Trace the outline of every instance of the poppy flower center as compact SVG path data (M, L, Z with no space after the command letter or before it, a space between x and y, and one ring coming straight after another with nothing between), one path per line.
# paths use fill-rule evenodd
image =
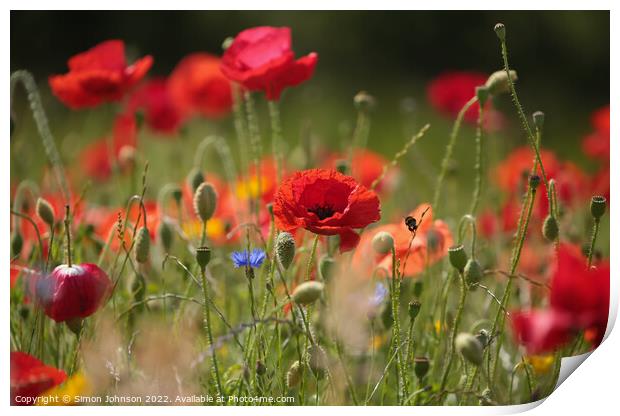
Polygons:
M335 210L330 206L328 205L316 205L313 207L308 209L307 211L313 213L321 220L325 219L334 215Z

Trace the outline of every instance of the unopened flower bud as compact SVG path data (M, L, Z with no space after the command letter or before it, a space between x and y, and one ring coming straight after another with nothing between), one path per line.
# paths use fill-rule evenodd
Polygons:
M394 247L394 241L393 237L390 233L383 231L376 233L372 240L372 246L375 251L380 254L387 254L391 252Z
M411 320L414 321L418 315L421 308L421 304L418 300L414 300L408 303L408 313Z
M415 357L414 360L414 371L418 379L421 380L425 377L428 372L430 368L430 362L428 358L429 357Z
M483 348L479 341L472 335L468 333L461 333L457 335L455 342L456 350L467 360L473 364L478 366L482 363L483 355Z
M196 260L199 266L202 270L204 270L210 261L211 257L211 250L209 247L203 246L202 247L198 247L196 250Z
M355 95L354 100L355 107L360 111L366 112L371 111L374 107L376 103L375 98L369 94L365 91L361 91Z
M176 186L170 191L172 196L176 204L180 204L183 196L183 193L181 188L177 186Z
M606 198L603 196L594 196L591 198L590 211L591 209L591 214L595 220L599 220L604 214L606 210Z
M296 287L292 294L292 298L295 303L303 305L307 305L312 303L319 299L322 294L324 289L324 285L322 282L314 281L307 281L302 283Z
M225 38L221 45L222 49L222 50L226 51L232 44L234 40L234 38L232 37L229 37Z
M121 147L118 154L118 164L123 171L131 170L135 166L136 162L136 149L132 146L126 145Z
M483 329L481 329L475 337L483 348L483 349L488 345L489 339L489 334L487 330Z
M490 93L490 92L489 88L485 85L486 86L479 86L475 88L476 96L477 98L480 106L483 107L486 103L489 97Z
M189 186L193 193L195 193L198 187L203 183L205 179L203 174L199 169L195 168L193 168L190 172L187 177L187 182Z
M510 92L510 82L508 78L508 75L505 70L498 70L491 74L485 83L485 85L488 89L489 94L495 96ZM510 69L510 79L514 83L518 79L516 71Z
M422 281L418 280L416 280L413 285L413 292L414 296L418 298L421 296L423 288L423 285Z
M501 41L505 41L506 33L506 29L504 24L502 23L498 23L494 26L494 30L496 34Z
M534 174L529 176L529 185L532 190L536 190L540 183L541 179L539 175Z
M459 245L457 246L453 246L448 249L450 264L460 272L463 272L465 265L467 264L468 258L463 245Z
M276 241L276 253L277 257L284 269L288 269L292 263L295 255L296 248L295 241L292 235L288 232L282 232L277 235Z
M11 247L13 255L14 256L19 256L21 253L23 246L23 238L20 232L19 233L16 229L11 238Z
M541 111L535 111L532 116L534 124L537 130L541 131L543 129L545 118L545 114Z
M482 279L483 275L483 271L481 266L479 262L475 259L472 258L468 260L463 272L464 274L465 280L470 287L478 283Z
M330 280L334 273L336 265L335 260L331 256L325 255L320 259L319 264L319 273L322 280L326 282Z
M170 251L173 241L174 235L172 227L168 220L164 219L160 223L158 227L158 237L161 242L163 248L166 253Z
M145 263L148 261L150 249L150 233L146 227L141 227L137 232L136 236L135 245L135 258L138 263Z
M339 159L335 161L335 169L339 172L343 174L348 174L349 172L349 164L347 160L345 159Z
M199 185L195 192L193 202L196 215L204 222L208 221L213 215L216 208L217 194L213 186L210 183L204 182Z
M327 356L324 350L320 346L316 344L312 344L308 349L307 354L307 363L314 376L318 379L323 378L326 372L327 366Z
M542 229L542 233L545 238L549 241L555 241L559 234L559 228L558 223L555 217L549 214L544 221Z
M256 362L256 366L255 371L256 369L256 374L260 376L265 375L267 371L267 369L265 365L262 361L258 360Z
M54 209L50 203L46 200L42 198L38 198L36 204L36 212L40 219L44 221L49 227L53 227L55 222L55 214Z
M290 389L298 385L301 380L301 376L303 367L300 361L295 361L291 366L288 371L286 376L287 386Z

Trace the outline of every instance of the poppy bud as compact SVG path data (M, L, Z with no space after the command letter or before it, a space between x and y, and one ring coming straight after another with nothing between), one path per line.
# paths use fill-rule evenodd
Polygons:
M323 292L324 284L320 282L316 281L306 281L297 286L293 292L292 298L295 303L303 305L307 305L312 303L319 299Z
M470 286L477 284L481 280L483 276L483 272L482 268L480 264L477 260L472 258L468 260L466 265L464 269L464 276L467 283Z
M262 361L258 360L256 362L256 369L255 367L256 373L257 375L261 376L265 374L266 374L267 369L265 365Z
M550 241L555 241L559 234L559 227L556 219L552 215L548 215L544 221L542 231L543 236Z
M533 175L529 176L529 185L532 190L536 190L540 183L541 179L539 175Z
M298 385L301 379L301 375L303 367L300 361L295 361L291 366L288 371L286 376L287 386L290 389Z
M136 161L136 151L135 147L126 145L119 150L118 159L118 164L122 170L128 170L132 169L135 165Z
M489 88L485 85L486 86L479 86L475 88L476 96L477 98L480 106L483 107L487 101L489 97L490 92Z
M501 42L505 41L506 31L505 25L502 23L498 23L494 26L494 30Z
M16 230L15 230L11 239L11 247L13 254L13 256L19 256L21 253L23 246L23 238L20 232Z
M198 187L203 183L205 179L204 176L201 171L197 168L193 168L190 172L187 177L187 182L189 186L193 193L195 193Z
M276 255L284 269L288 269L292 263L295 255L296 246L295 245L295 241L292 235L288 232L282 232L277 235L276 241Z
M422 292L423 288L423 283L420 281L418 280L414 282L413 287L413 293L415 297L419 298Z
M541 131L543 129L545 118L545 114L541 111L535 111L532 116L534 124L537 130Z
M168 220L165 219L160 222L158 229L158 236L164 250L164 252L169 252L171 248L173 241L174 236L171 224Z
M67 326L75 335L79 337L83 327L83 319L78 318L74 318L66 321L65 322Z
M319 272L320 276L323 281L329 281L334 273L335 265L335 260L330 256L326 255L321 258L319 262Z
M421 307L421 303L416 300L414 300L408 303L408 313L411 320L414 321L418 315Z
M345 159L339 159L335 161L335 169L339 172L345 175L349 173L349 164L347 160Z
M489 94L495 96L510 92L510 83L508 77L508 75L505 70L498 70L491 74L485 83L485 85L488 89ZM516 71L510 69L510 79L514 82L518 79Z
M269 203L265 206L271 218L272 217L273 219L273 203Z
M459 353L467 360L473 364L478 366L482 363L483 357L483 350L482 346L478 340L472 335L468 333L461 333L456 337L455 344L456 348Z
M425 377L429 370L430 366L430 362L428 358L429 357L415 357L414 360L414 371L418 379L421 380Z
M484 348L488 345L489 339L489 334L487 330L483 329L481 329L477 335L475 337L483 348Z
M44 221L49 227L53 227L55 222L55 213L53 208L51 204L46 200L42 198L38 198L36 204L36 212L40 219Z
M210 261L211 257L211 249L208 247L204 246L202 247L198 247L196 250L196 260L201 269L204 270Z
M591 199L591 204L590 206L591 214L595 220L599 220L604 214L606 210L606 198L603 196L593 196Z
M366 112L371 111L374 107L376 103L375 98L369 94L365 91L361 91L354 96L354 104L356 108L360 111Z
M463 245L459 245L457 246L453 246L448 249L450 264L460 272L463 272L465 265L467 264L468 258Z
M226 51L232 44L234 42L234 38L232 37L229 37L225 38L221 45L222 49L222 50Z
M181 188L177 186L175 186L175 187L171 189L171 194L176 204L180 204L182 199L183 194Z
M393 237L390 233L383 231L376 233L372 240L372 246L375 251L380 254L387 254L391 252L394 247L394 241Z
M217 194L213 186L209 183L204 182L199 185L195 192L193 202L196 215L204 222L208 221L213 215L215 211L217 199Z
M327 356L324 350L317 344L314 344L309 347L307 354L307 362L308 366L316 378L320 379L324 377L327 367Z
M150 248L150 233L146 227L141 227L138 231L136 236L135 247L135 258L138 263L145 263L148 261Z

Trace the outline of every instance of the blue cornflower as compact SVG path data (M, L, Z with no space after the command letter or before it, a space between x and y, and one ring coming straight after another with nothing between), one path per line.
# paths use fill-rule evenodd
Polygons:
M252 268L259 268L262 264L266 257L265 251L261 249L255 248L248 256L248 250L239 251L231 253L231 258L234 264L235 268L244 267L248 266Z
M388 292L387 291L386 287L381 283L377 283L376 285L374 294L371 296L370 301L371 306L376 307L380 306L386 297Z

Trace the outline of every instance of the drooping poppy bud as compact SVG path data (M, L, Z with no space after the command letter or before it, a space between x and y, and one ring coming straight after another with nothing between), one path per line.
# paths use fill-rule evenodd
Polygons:
M172 226L169 221L164 219L160 223L158 227L158 237L161 242L164 252L169 252L172 246L174 235L172 228Z
M555 241L559 234L559 227L556 219L553 215L548 215L545 220L543 224L542 231L544 237L549 241Z
M193 193L194 192L195 193L198 187L203 183L205 179L203 174L199 169L195 168L193 168L190 172L187 177L187 183L190 187Z
M482 346L478 340L472 335L468 333L461 333L456 336L455 344L457 351L467 360L473 364L478 366L482 363L483 355L483 350Z
M141 227L137 232L136 236L135 245L135 258L138 263L145 263L148 261L150 249L150 233L146 227Z
M389 233L384 231L379 232L373 237L372 242L373 249L380 254L387 254L391 252L394 247L394 240L393 236Z
M487 88L490 95L496 96L510 91L510 85L508 75L505 70L500 70L491 74L487 80L485 84ZM510 78L514 83L517 79L517 74L515 70L510 70Z
M217 194L212 184L204 182L195 190L193 204L194 202L194 209L197 216L204 222L208 221L213 215L215 211L217 200Z
M482 267L477 260L472 258L473 259L469 259L464 269L464 274L465 280L470 287L476 284L481 280L483 276L483 272Z
M293 259L294 259L296 247L295 246L295 241L293 237L290 233L286 232L282 232L277 235L276 241L276 253L277 257L284 269L288 269L292 263Z
M55 214L54 209L50 203L46 200L42 198L38 198L36 204L36 210L37 216L46 223L49 227L53 227L55 222Z
M302 365L299 361L295 361L291 366L288 371L286 376L287 386L290 389L298 385L301 380L301 374L303 369Z
M296 287L292 294L292 298L295 303L302 305L307 305L312 303L319 299L322 294L324 289L324 285L322 282L314 281L309 281L302 283Z

